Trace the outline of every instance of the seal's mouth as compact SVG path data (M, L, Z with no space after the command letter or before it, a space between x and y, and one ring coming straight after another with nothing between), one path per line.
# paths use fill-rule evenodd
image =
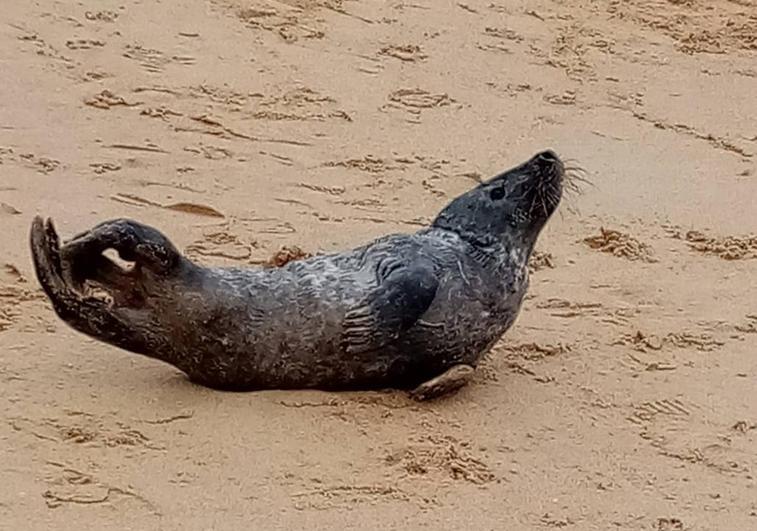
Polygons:
M566 168L564 163L554 151L546 150L535 155L523 165L522 177L526 190L522 197L528 204L524 206L532 218L549 217L557 208L563 195L563 186L566 175Z

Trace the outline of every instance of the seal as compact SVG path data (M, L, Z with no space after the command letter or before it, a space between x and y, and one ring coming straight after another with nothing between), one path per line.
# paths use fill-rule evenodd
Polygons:
M293 261L279 268L205 268L189 260L158 230L129 219L106 220L62 245L51 220L37 216L32 223L30 242L36 276L59 318L76 330L102 342L173 365L198 384L221 390L304 389L341 390L404 389L420 400L447 394L466 384L480 359L515 322L528 286L528 260L541 231L561 200L566 169L554 151L543 151L522 164L485 181L451 201L430 225L412 234L391 234L349 251ZM107 250L115 250L127 266L105 256Z

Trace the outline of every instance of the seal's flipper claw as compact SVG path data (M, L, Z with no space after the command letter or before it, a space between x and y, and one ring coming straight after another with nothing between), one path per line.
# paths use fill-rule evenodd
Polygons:
M59 252L59 240L51 220L44 221L40 216L36 216L33 221L30 234L30 243L35 273L44 291L51 299L66 291L66 286L62 279Z
M436 295L438 281L431 267L421 264L399 265L395 263L389 268L383 268L379 265L379 285L360 302L348 310L344 318L342 344L347 352L358 353L376 351L398 339L401 333L411 328L428 309Z
M420 401L428 400L451 394L466 385L470 380L474 372L474 368L469 365L462 364L455 365L440 375L428 381L423 383L410 392L411 398Z

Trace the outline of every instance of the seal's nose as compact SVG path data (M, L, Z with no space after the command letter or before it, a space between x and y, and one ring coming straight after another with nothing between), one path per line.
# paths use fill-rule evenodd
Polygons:
M562 163L557 154L551 150L545 150L535 155L532 160L532 164L542 172L553 173L558 168L562 168Z
M559 158L555 152L551 150L545 150L537 155L536 158L539 162L548 164L552 164L559 161Z

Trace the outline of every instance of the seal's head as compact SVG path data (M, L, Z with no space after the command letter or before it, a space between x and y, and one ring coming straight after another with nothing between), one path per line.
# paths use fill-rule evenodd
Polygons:
M452 201L438 216L432 226L459 233L461 237L477 246L495 248L504 245L509 248L525 246L526 255L530 254L537 237L547 221L556 209L562 197L565 165L553 151L548 150L537 154L528 161L490 179Z

